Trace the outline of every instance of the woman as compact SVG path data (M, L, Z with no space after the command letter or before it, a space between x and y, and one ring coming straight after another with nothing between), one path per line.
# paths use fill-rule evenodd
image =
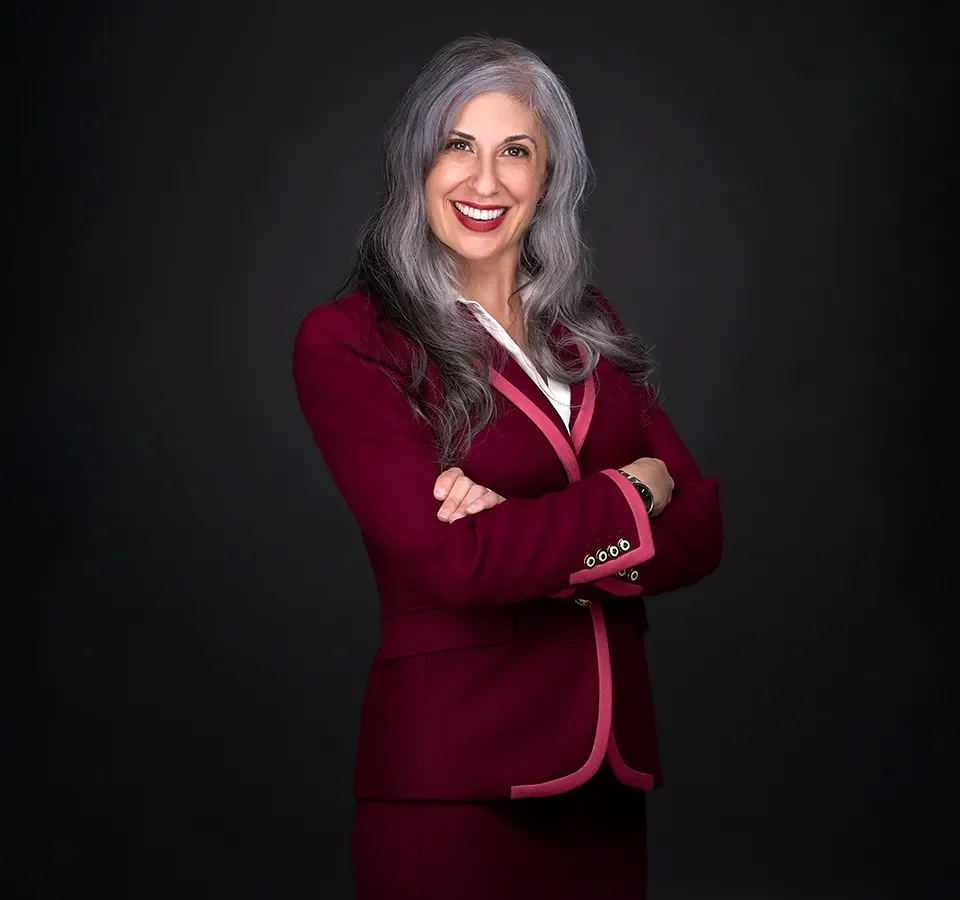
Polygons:
M338 300L309 312L296 338L294 372L302 410L333 477L360 526L381 599L381 639L366 685L355 774L354 875L360 900L643 898L646 881L644 793L660 780L644 646L644 597L693 584L719 565L722 531L716 480L704 479L652 394L647 353L596 289L587 286L579 217L590 171L575 110L560 81L537 56L513 42L481 36L454 41L431 61L405 95L384 140L386 189L379 210L363 231L353 275Z

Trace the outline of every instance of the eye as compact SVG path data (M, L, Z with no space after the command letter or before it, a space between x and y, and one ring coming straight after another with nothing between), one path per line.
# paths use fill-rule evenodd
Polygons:
M504 153L512 156L515 158L520 158L526 156L530 156L529 150L525 147L521 145L513 145L505 149ZM513 154L512 151L518 151L518 154Z
M454 139L447 142L444 149L469 149L469 144L465 140L459 139Z

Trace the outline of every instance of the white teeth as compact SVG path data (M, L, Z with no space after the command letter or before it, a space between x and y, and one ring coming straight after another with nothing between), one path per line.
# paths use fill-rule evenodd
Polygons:
M495 210L480 210L466 205L459 202L454 202L455 207L464 215L470 218L481 221L486 221L498 218L506 212L506 208L502 208Z

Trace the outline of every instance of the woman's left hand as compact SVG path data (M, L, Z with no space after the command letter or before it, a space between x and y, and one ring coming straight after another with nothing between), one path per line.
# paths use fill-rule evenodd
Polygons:
M459 467L453 467L442 472L435 482L434 497L445 500L438 512L438 518L444 521L452 522L462 517L494 507L507 499L481 485L477 484L467 477Z

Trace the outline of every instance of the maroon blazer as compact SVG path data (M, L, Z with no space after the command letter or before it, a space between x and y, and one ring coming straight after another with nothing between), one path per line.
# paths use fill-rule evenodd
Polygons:
M391 327L377 325L369 296L357 292L309 312L296 337L293 367L300 405L324 460L359 526L376 581L381 611L381 641L368 672L353 785L356 798L468 800L546 796L568 791L592 778L606 758L619 781L644 790L659 784L660 770L643 636L646 626L643 598L695 583L719 566L722 528L717 480L705 479L657 402L604 358L586 379L571 386L571 434L552 405L511 356L488 374L498 399L498 419L475 437L462 467L466 475L508 499L491 509L447 523L436 518L434 437L387 376L405 381L411 345ZM638 493L615 469L643 456L662 458L676 483L673 498L661 515L649 521ZM608 303L599 298L618 329L624 329ZM438 392L436 370L429 369L430 385ZM563 361L576 362L578 346Z

